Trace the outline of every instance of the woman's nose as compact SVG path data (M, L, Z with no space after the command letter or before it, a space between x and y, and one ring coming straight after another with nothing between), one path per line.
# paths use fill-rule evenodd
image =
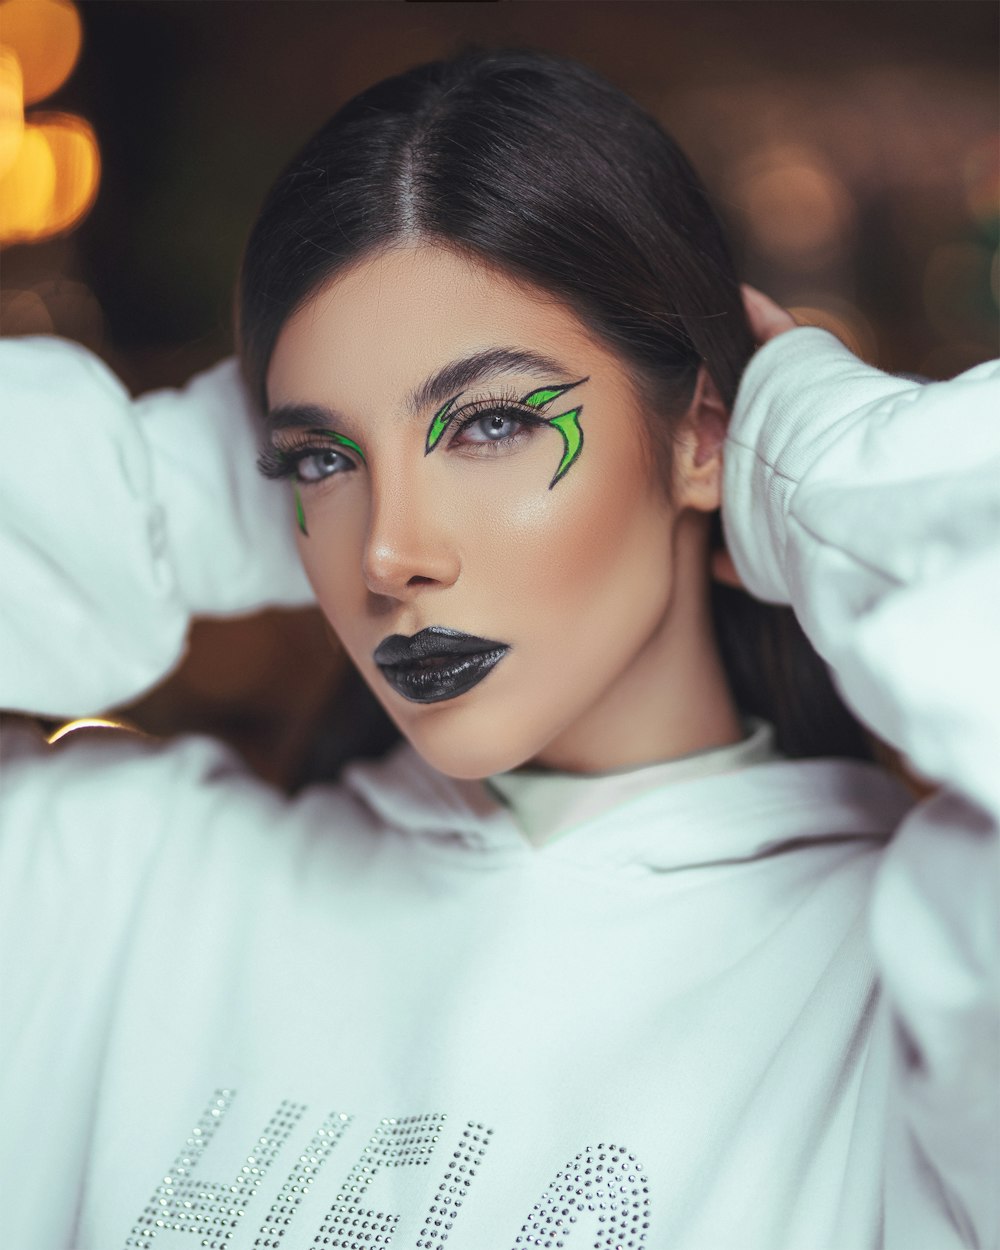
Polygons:
M452 585L458 577L460 563L457 551L449 535L440 510L426 491L422 495L397 479L386 488L373 490L369 524L362 561L362 572L366 585L372 593L399 599L408 597L421 587L434 586L442 588Z

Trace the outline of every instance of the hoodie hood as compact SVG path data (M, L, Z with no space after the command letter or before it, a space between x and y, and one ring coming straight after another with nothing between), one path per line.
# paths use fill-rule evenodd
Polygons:
M383 759L352 764L344 771L344 784L383 824L415 837L503 857L541 855L556 860L614 868L664 872L760 858L810 843L852 840L885 841L916 801L903 783L875 764L840 758L771 761L735 771L668 782L583 822L560 838L537 848L525 837L512 814L481 781L452 779L430 767L405 740Z

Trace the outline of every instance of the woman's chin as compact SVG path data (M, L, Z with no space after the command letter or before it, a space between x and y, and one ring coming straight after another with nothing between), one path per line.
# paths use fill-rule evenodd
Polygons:
M444 718L424 717L408 724L397 723L410 744L426 763L437 771L456 780L480 780L521 766L536 753L538 746L514 726L506 731L495 724L477 730L462 722L465 718L454 718L454 723L445 725Z
M410 737L411 744L425 762L437 771L456 780L480 780L518 767L528 756L496 751L490 747L478 749L466 743L447 744L443 743L430 745L420 737Z

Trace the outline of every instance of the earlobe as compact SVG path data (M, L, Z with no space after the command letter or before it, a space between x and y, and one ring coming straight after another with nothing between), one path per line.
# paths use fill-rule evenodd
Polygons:
M692 399L681 425L677 470L681 505L707 511L713 510L721 505L722 451L730 415L723 399L706 366L702 363Z

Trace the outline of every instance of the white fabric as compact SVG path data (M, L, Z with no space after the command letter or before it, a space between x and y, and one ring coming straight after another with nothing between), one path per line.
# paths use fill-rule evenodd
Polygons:
M132 403L123 385L99 359L79 345L54 338L30 337L2 342L3 523L0 527L0 563L5 591L0 602L0 688L4 706L46 715L85 715L137 697L163 679L181 661L191 615L242 615L263 607L310 604L315 600L289 537L290 498L253 471L255 440L252 416L232 360L221 363L178 391L156 391Z
M29 723L8 718L0 790L0 1230L11 1250L384 1246L503 1250L530 1245L696 1250L938 1250L998 1243L998 821L1000 817L1000 364L925 388L868 369L821 330L801 327L760 349L745 372L726 445L724 527L740 574L760 595L793 605L851 705L939 789L920 803L876 766L835 759L779 760L657 787L537 847L484 785L438 775L407 747L290 801L251 775L229 749L203 736L161 742L120 734L70 736L51 749ZM189 614L303 601L286 492L258 493L241 396L228 364L175 395L131 405L104 367L66 343L0 341L0 418L4 422L0 703L15 710L94 713L139 694L177 662Z
M625 807L631 800L664 785L691 778L732 771L770 760L783 758L774 746L774 727L756 718L746 718L744 738L737 743L701 750L674 759L637 768L588 775L525 767L491 777L486 782L495 795L510 809L521 831L535 846L555 839L615 808L618 819L628 821L629 815Z

